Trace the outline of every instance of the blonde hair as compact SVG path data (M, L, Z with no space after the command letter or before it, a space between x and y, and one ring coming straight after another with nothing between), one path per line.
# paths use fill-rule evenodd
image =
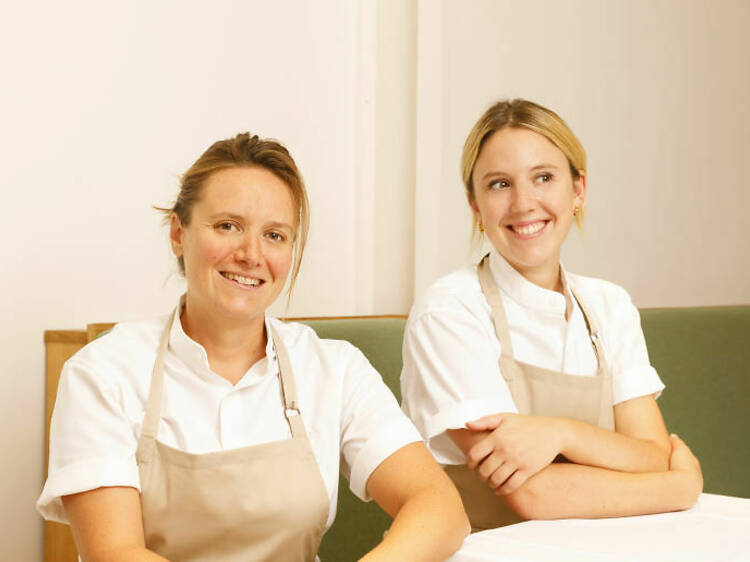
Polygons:
M472 176L477 159L486 140L496 132L506 127L518 128L522 127L533 131L545 137L561 151L567 159L573 180L579 179L581 171L586 172L586 156L582 145L562 118L553 111L535 103L524 99L500 100L488 108L471 129L464 145L461 160L461 171L468 201L473 202L475 197ZM576 216L578 227L582 225L584 211L582 207ZM473 216L473 230L477 233L478 225L476 216Z
M310 215L307 193L302 177L288 150L280 143L272 139L264 139L246 132L227 139L216 141L203 153L181 177L180 191L174 204L171 208L154 207L165 214L168 221L174 213L184 226L189 226L193 207L200 199L203 187L207 179L213 174L224 169L243 167L256 167L268 170L284 182L290 189L296 208L298 221L293 248L294 256L289 289L290 295L299 272L308 234ZM184 260L179 256L178 263L180 272L184 275Z

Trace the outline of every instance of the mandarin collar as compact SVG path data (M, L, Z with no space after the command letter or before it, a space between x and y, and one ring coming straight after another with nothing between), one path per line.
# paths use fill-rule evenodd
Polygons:
M498 253L493 247L490 252L490 270L500 290L523 307L547 313L565 317L566 309L572 300L567 274L562 264L560 264L561 272L561 278L564 294L543 288L529 281L511 266L503 256Z
M170 330L169 347L174 354L194 373L211 384L223 383L232 386L228 381L211 370L205 348L186 334L183 328L180 317L184 307L185 297L183 294L176 309ZM265 358L269 360L265 362L261 360L250 367L233 388L239 388L258 383L267 374L275 374L278 370L275 350L271 336L270 319L266 314L264 320L267 337L266 353Z

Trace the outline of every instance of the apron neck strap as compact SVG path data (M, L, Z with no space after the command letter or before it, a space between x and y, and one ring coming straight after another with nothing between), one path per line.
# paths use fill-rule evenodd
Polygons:
M285 418L287 419L293 437L299 437L306 436L306 432L302 421L297 399L295 383L290 359L286 348L278 334L277 330L269 323L270 333L276 353L278 364Z
M594 348L598 364L601 370L606 365L602 342L599 335L599 331L594 321L593 317L589 312L586 306L576 290L573 286L569 284L569 288L580 308L592 343Z
M163 384L164 362L165 358L172 326L178 311L182 308L179 304L171 314L163 331L161 336L156 359L153 367L151 379L149 395L146 405L144 418L141 435L146 438L155 439L157 435L163 396Z
M506 315L497 284L491 273L489 261L490 254L486 254L478 265L478 276L480 285L484 295L490 305L492 318L496 334L501 346L501 355L513 356L512 348Z

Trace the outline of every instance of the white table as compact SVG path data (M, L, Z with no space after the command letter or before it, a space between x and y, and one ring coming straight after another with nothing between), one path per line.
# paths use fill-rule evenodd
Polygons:
M737 498L702 493L697 504L689 511L652 515L606 519L573 519L549 521L529 521L497 529L476 533L467 538L462 547L448 562L672 562L750 562L750 499Z

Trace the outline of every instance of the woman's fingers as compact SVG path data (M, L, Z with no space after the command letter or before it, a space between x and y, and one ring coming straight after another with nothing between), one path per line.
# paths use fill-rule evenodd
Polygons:
M670 459L670 471L687 476L685 507L693 506L703 489L703 478L700 463L686 444L677 436L677 435L673 434L669 436L672 447Z
M670 470L685 470L700 471L700 464L698 460L686 444L675 434L670 434L670 442L672 446L672 450L670 458Z
M495 444L491 434L471 447L466 456L466 464L470 469L475 470L482 461L496 450Z
M512 493L522 486L528 479L532 475L527 471L518 469L514 472L502 485L495 489L495 493L498 495L507 495Z
M475 470L480 479L485 482L488 482L491 476L502 466L508 463L504 463L504 459L494 452L488 456L479 464Z
M503 484L517 472L517 467L509 463L505 462L500 467L495 470L487 481L487 483L494 491L503 486Z
M474 431L492 431L498 427L506 414L491 414L475 420L473 420L466 423L467 428Z
M506 461L494 452L484 459L479 465L476 470L477 474L481 480L485 482L499 495L504 495L512 493L524 484L531 474L525 470L519 469L517 465Z

